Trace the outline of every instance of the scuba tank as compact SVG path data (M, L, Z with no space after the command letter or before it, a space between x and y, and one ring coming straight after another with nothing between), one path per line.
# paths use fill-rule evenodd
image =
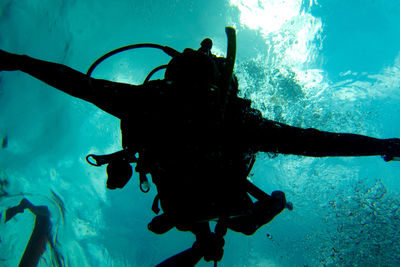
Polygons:
M165 74L165 81L170 82L182 81L191 82L202 83L203 81L215 83L212 86L216 93L218 102L222 120L224 116L229 96L237 94L237 81L233 73L236 49L236 42L235 29L230 27L225 28L228 40L227 58L218 58L211 53L212 44L212 40L208 38L204 39L201 43L201 47L197 50L187 48L182 53L170 47L149 43L135 44L122 47L111 51L100 57L91 65L86 74L89 78L98 65L108 58L119 53L129 50L141 48L153 48L161 50L172 58L168 64L159 66L154 69L148 74L143 83L144 84L148 83L153 75L159 70L166 69ZM126 185L132 175L132 170L131 163L137 163L135 171L139 173L140 190L144 192L149 192L149 184L146 174L150 172L144 161L139 147L128 147L123 141L123 150L107 155L97 155L91 154L86 157L87 162L92 165L97 167L107 164L107 188L111 189L122 188ZM121 119L121 130L124 142L124 127ZM134 136L129 136L129 138L134 138ZM140 143L139 139L136 143Z

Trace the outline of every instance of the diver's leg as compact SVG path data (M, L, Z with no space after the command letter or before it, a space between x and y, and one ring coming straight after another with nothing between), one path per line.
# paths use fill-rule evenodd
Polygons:
M197 251L204 256L204 260L208 262L210 261L214 261L216 262L221 260L224 252L223 248L225 244L225 241L223 237L223 234L211 232L210 227L208 221L203 223L199 223L193 224L192 229L191 227L191 232L195 234L196 238L196 242L193 244L192 248Z
M234 231L242 233L246 235L251 235L255 233L259 228L268 223L283 210L286 206L286 201L285 194L280 191L274 191L268 199L256 201L251 208L248 213L242 216L231 218L226 221L226 224L228 228Z

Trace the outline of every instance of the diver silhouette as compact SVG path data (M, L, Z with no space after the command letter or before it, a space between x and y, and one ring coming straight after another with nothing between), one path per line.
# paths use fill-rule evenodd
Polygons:
M17 206L11 207L6 210L5 215L5 222L7 222L19 213L23 213L26 208L35 216L35 220L34 227L21 259L18 266L22 267L25 266L37 266L42 255L46 249L46 244L49 242L50 248L55 255L53 264L56 266L62 266L62 260L59 254L56 249L52 236L52 225L50 216L51 216L50 212L47 206L36 206L31 203L27 198L23 198Z
M169 47L152 44L139 44L117 49L105 55L93 64L86 75L63 65L0 51L0 70L17 70L22 71L70 95L89 102L121 120L122 150L110 155L88 155L87 161L96 166L107 164L107 187L111 189L122 188L133 174L131 163L136 163L135 171L139 173L139 178L142 191L148 191L148 181L146 175L150 173L158 194L153 203L153 211L158 215L161 206L163 213L155 217L149 224L148 229L161 235L174 227L181 231L191 231L197 238L191 248L163 262L158 266L193 266L202 259L217 262L223 257L224 237L228 229L250 235L270 221L285 208L292 209L293 205L287 201L283 192L275 191L268 195L251 183L247 178L258 152L267 152L315 157L338 156L363 156L382 155L387 162L400 156L400 139L380 139L348 133L336 133L295 127L263 118L260 112L251 107L251 101L238 97L238 82L233 73L236 49L236 37L234 28L227 27L228 46L226 58L213 56L211 39L204 39L199 50L187 48L181 53ZM161 66L150 73L142 85L133 85L91 78L90 74L100 62L112 55L126 50L141 47L153 47L161 49L172 57L168 65ZM163 80L149 80L155 71L166 68ZM216 230L210 231L209 220L217 221Z

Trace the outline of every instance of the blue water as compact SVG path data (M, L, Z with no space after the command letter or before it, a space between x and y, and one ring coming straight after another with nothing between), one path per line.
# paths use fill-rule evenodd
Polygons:
M260 109L266 118L302 127L312 127L324 130L358 133L383 138L400 137L400 55L400 2L382 0L320 1L296 0L223 1L121 0L108 1L98 0L1 0L0 5L0 49L64 64L84 72L96 58L112 49L134 43L155 42L181 50L187 47L198 48L202 39L209 37L214 40L214 53L224 55L226 48L225 25L234 26L237 30L238 50L235 70L239 78L241 96L253 99L253 107ZM168 257L190 246L195 239L192 235L174 230L159 237L147 230L147 223L154 217L150 209L155 192L154 186L147 196L139 191L137 174L123 190L109 191L105 189L106 169L92 167L84 161L88 153L109 153L120 149L119 121L89 104L72 98L20 72L0 73L0 138L8 138L8 146L0 150L0 176L2 196L6 191L9 196L0 198L0 266L17 266L31 232L34 218L28 211L4 223L5 208L17 205L24 196L36 205L47 205L52 213L53 233L57 238L56 246L67 266L153 266ZM267 193L277 189L284 191L295 207L294 212L285 211L250 238L230 231L226 236L225 255L219 266L397 266L400 261L400 184L399 180L400 162L385 163L380 157L319 159L293 156L272 157L260 153L250 178ZM94 73L94 77L140 84L152 68L167 62L168 58L158 51L143 50L123 53L102 64ZM51 255L49 248L40 261L40 266L51 266ZM202 261L198 266L212 266Z

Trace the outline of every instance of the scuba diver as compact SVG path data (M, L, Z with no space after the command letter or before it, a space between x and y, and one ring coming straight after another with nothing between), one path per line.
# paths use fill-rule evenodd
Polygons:
M52 261L53 266L62 266L62 258L59 254L53 241L52 235L52 231L51 214L47 206L36 206L31 203L27 198L23 198L17 206L12 207L8 208L5 212L5 221L6 223L15 216L19 213L23 213L26 208L35 216L35 221L32 233L26 246L25 250L21 259L18 266L22 267L27 266L37 266L42 255L46 250L46 244L49 243L51 251L55 255L53 263Z
M152 44L138 44L114 50L100 58L89 69L87 75L63 65L44 61L24 55L17 55L0 50L0 71L22 71L63 92L91 103L121 120L122 150L109 155L88 155L88 162L96 166L107 164L107 188L112 189L124 187L132 175L132 163L136 164L135 171L139 173L140 189L146 193L150 187L146 174L150 174L158 192L152 208L157 215L148 225L149 230L158 234L165 233L174 227L181 231L191 231L197 239L191 248L164 261L158 266L193 266L202 259L217 263L223 257L224 236L228 229L251 236L262 226L268 223L285 208L293 209L293 205L287 201L283 192L275 191L269 196L247 179L259 151L315 157L338 156L366 156L381 155L387 162L400 156L400 139L380 139L348 133L335 133L294 127L263 118L260 111L251 108L251 101L238 97L238 82L233 72L236 49L236 37L234 28L227 27L228 48L226 58L212 55L212 40L208 38L203 40L198 50L187 48L181 53L169 47ZM91 78L92 71L105 59L119 52L142 47L153 47L161 49L172 57L168 65L161 66L150 73L142 85L133 85ZM164 80L150 80L151 74L164 67L165 71ZM217 222L215 230L211 231L209 223L212 219Z

